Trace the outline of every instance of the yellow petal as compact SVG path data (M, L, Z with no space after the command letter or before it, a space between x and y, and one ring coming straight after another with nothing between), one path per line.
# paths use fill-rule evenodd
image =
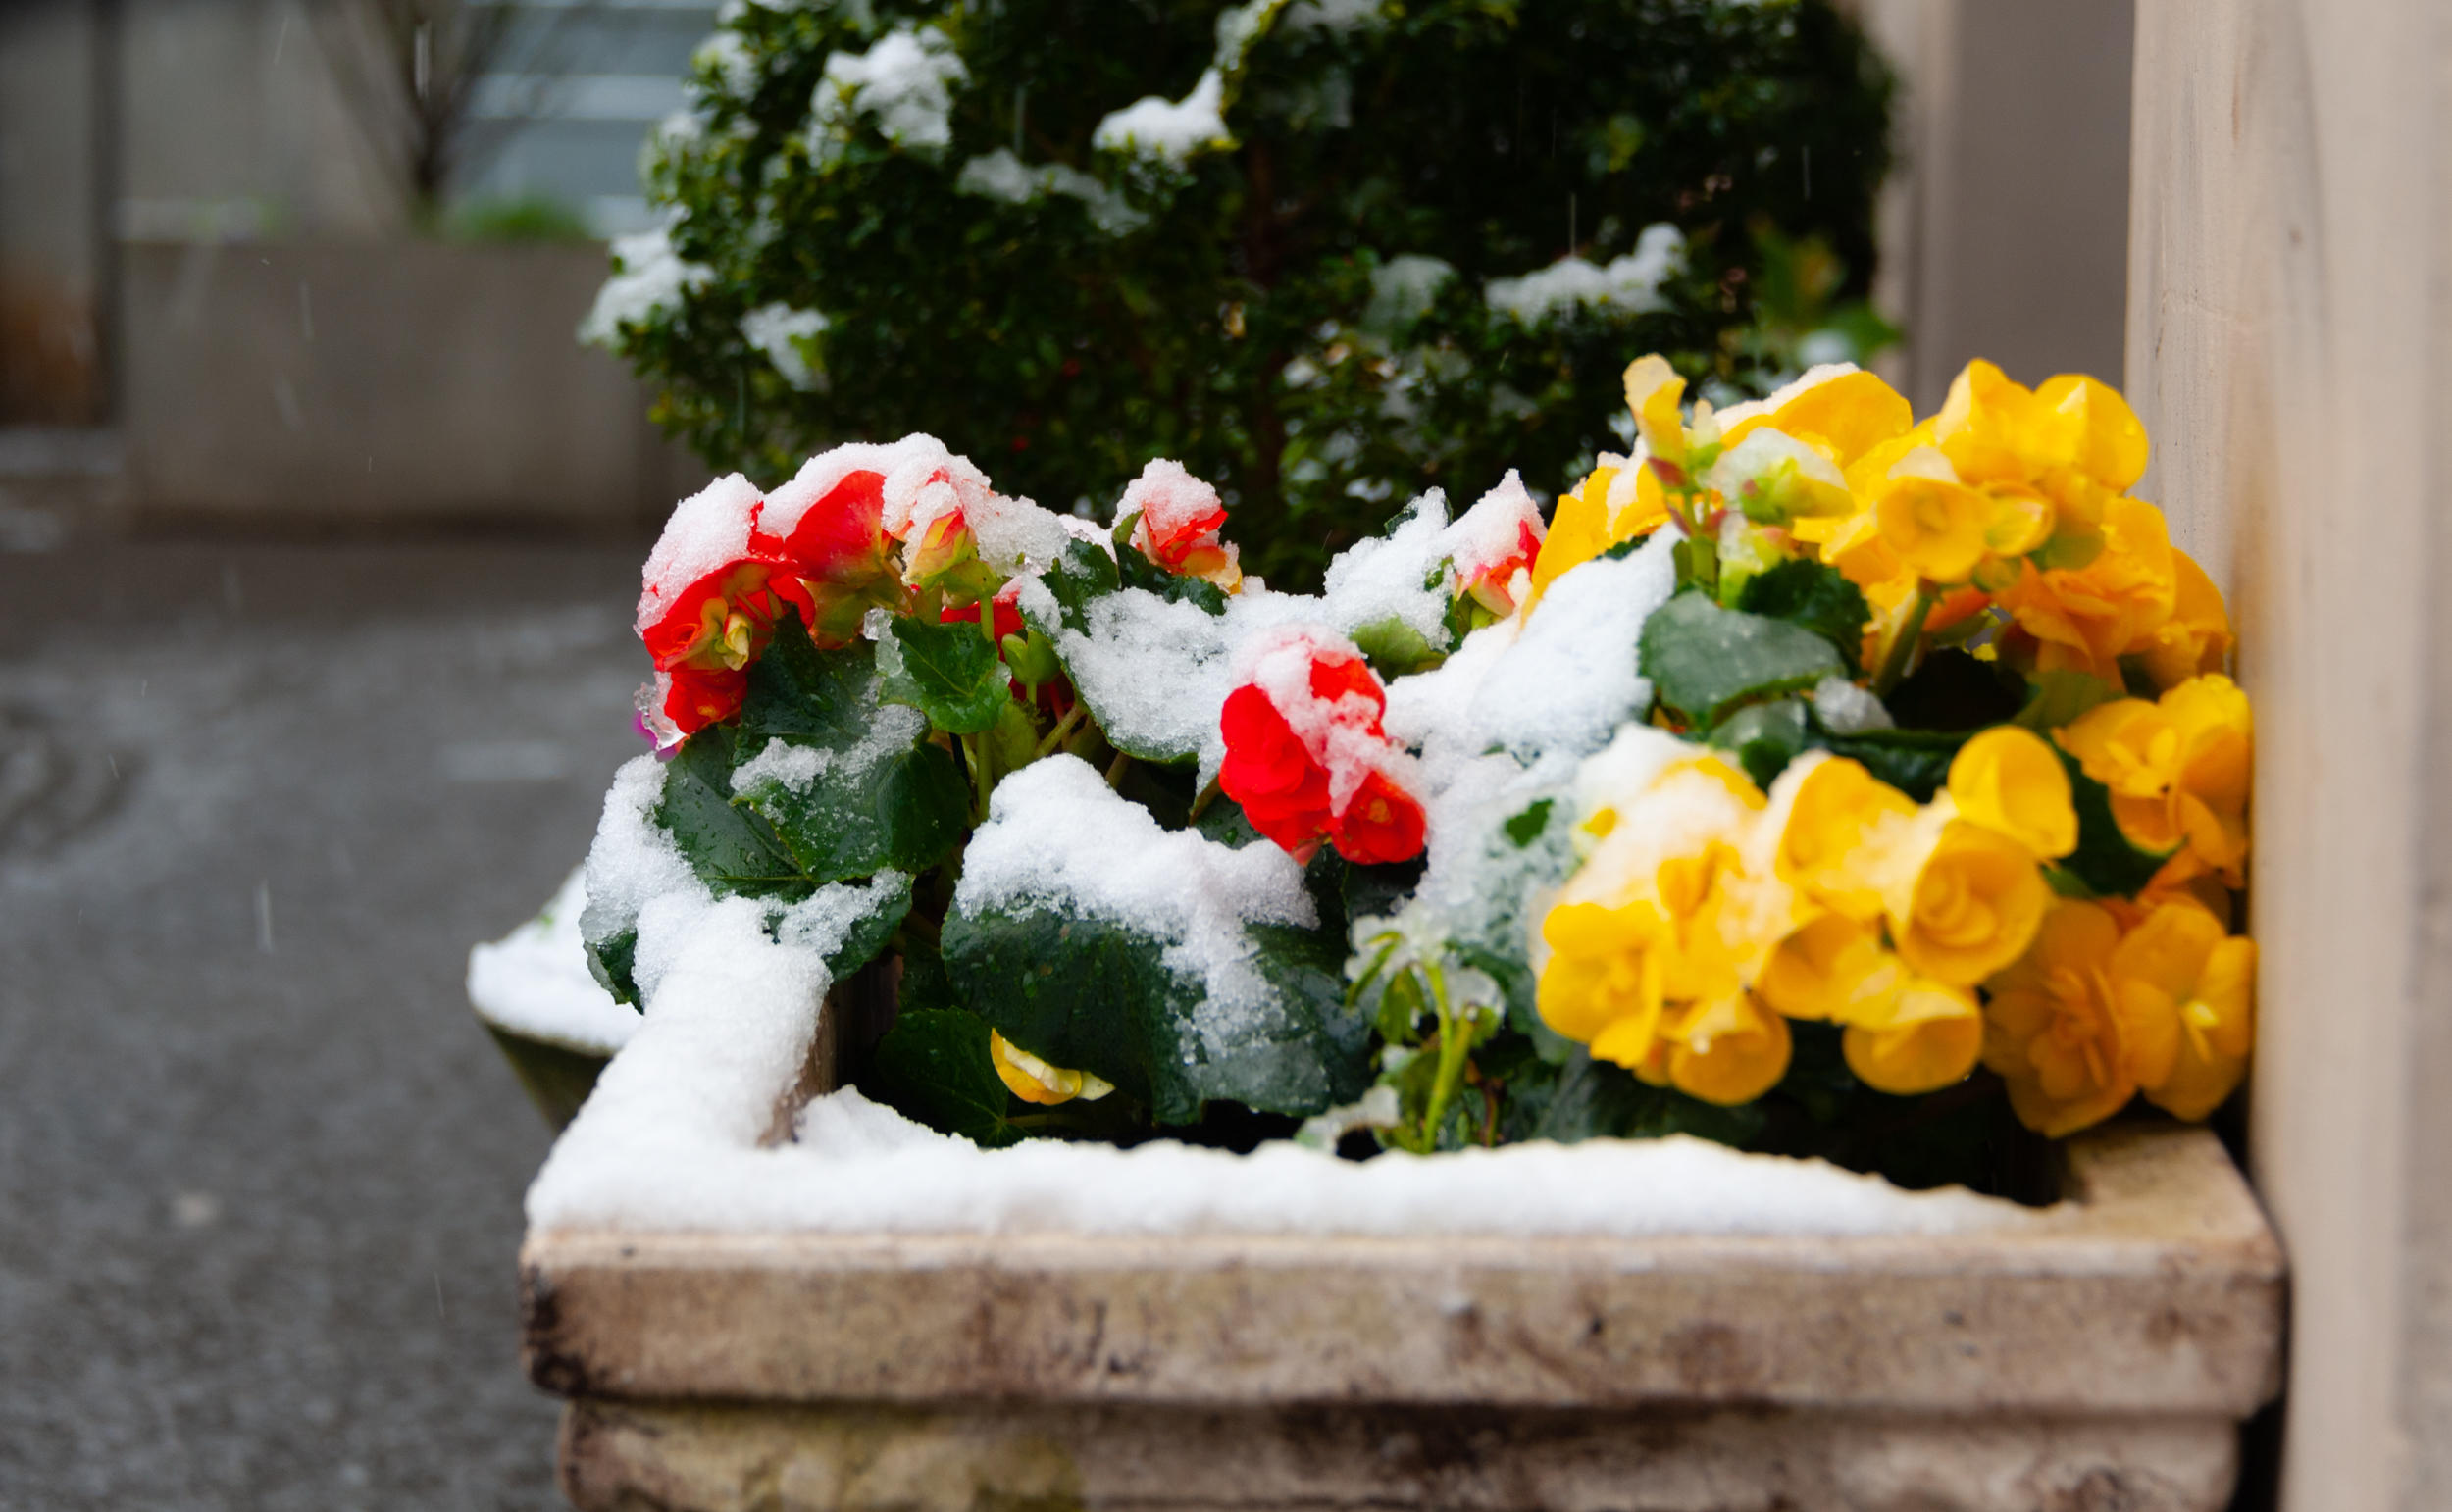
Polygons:
M1981 732L1961 748L1949 771L1948 788L1962 818L2018 841L2040 859L2057 859L2074 851L2078 838L2071 785L2060 757L2042 738L2019 726L2001 726Z
M1875 374L1861 370L1845 373L1812 385L1786 402L1729 427L1722 440L1732 447L1755 428L1768 427L1795 436L1817 436L1828 442L1843 469L1875 447L1906 433L1914 423L1910 403Z
M1962 820L1950 821L1917 871L1904 910L1895 894L1886 900L1893 939L1902 958L1919 974L1953 985L1970 987L2017 961L2033 939L2052 902L2052 893L2030 849L1996 832Z
M1045 1060L1013 1045L998 1033L992 1030L990 1044L991 1058L999 1078L1017 1098L1038 1105L1056 1105L1079 1098L1093 1102L1114 1090L1111 1084L1090 1073L1054 1067Z
M1742 993L1717 1001L1698 1004L1685 1012L1670 1038L1669 1071L1672 1085L1692 1096L1727 1106L1750 1102L1774 1086L1787 1070L1793 1044L1784 1019L1750 996Z
M2121 393L2096 379L2080 375L2060 375L2049 379L2035 391L2036 401L2074 422L2076 464L2111 491L2125 491L2140 479L2150 457L2147 431Z
M1640 433L1656 457L1681 467L1686 459L1685 438L1678 408L1686 385L1664 358L1651 353L1630 364L1623 376L1625 397Z
M1880 1021L1850 1024L1842 1039L1843 1054L1852 1071L1870 1087L1896 1095L1918 1095L1961 1082L1974 1068L1984 1039L1984 1023L1980 1007L1970 990L1915 979L1890 996Z

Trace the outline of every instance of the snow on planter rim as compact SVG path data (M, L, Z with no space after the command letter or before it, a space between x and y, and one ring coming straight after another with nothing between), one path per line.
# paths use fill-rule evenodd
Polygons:
M1693 1138L1519 1145L1420 1157L1391 1151L1360 1164L1291 1144L1270 1144L1248 1156L1161 1141L1133 1148L1037 1141L993 1151L925 1129L846 1088L798 1109L789 1143L761 1145L802 1070L829 983L821 942L786 945L767 937L760 906L740 898L642 915L642 944L668 960L640 1026L549 1156L526 1199L536 1229L866 1234L1302 1235L1554 1236L1943 1235L2033 1223L2028 1209L1960 1189L1915 1193L1815 1161L1744 1154Z
M580 921L586 904L585 866L575 869L539 914L499 940L477 944L470 952L466 987L473 1006L484 1021L507 1033L587 1054L608 1057L629 1041L640 1024L639 1013L617 1001L593 977L587 966Z

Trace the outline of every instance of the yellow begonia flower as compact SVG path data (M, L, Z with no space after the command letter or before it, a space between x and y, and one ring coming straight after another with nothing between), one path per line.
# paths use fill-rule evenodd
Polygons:
M2147 455L2145 431L2118 391L2083 376L2060 375L2032 392L2011 380L1993 364L1976 360L1958 376L1933 423L1934 442L1950 459L1963 482L1994 494L2025 493L2043 500L2055 522L2078 539L2092 537L2108 499L2129 488L2142 473Z
M1982 1011L1971 990L1919 978L1908 978L1895 990L1866 1005L1849 1020L1842 1040L1843 1057L1862 1082L1877 1090L1896 1095L1919 1095L1962 1082L1977 1064L1984 1034Z
M2245 813L2251 777L2252 717L2248 696L2225 677L2210 674L2178 684L2153 703L2138 699L2117 699L2090 710L2055 735L2087 775L2110 790L2113 816L2131 844L2148 853L2166 853L2184 843L2199 863L2235 881L2249 844Z
M2111 499L2104 510L2101 550L2082 567L2039 569L2030 561L1998 599L2038 645L2036 666L2041 670L2076 670L2120 683L2119 657L2151 644L2151 636L2171 620L2175 605L2176 570L2161 511L2145 501L2120 496Z
M1531 585L1522 607L1528 614L1553 581L1571 569L1596 558L1610 547L1653 531L1669 519L1664 492L1653 471L1638 461L1623 466L1602 465L1559 500L1531 575Z
M1883 946L1877 926L1833 913L1819 916L1792 932L1772 952L1756 986L1764 1001L1786 1017L1821 1022L1843 1021L1858 1003L1895 989L1902 976L1895 956Z
M1925 811L1916 832L1930 835L1929 844L1907 843L1871 860L1881 882L1894 947L1916 973L1952 985L1971 986L2015 961L2026 949L2051 903L2052 894L2034 856L2026 847L1992 831L1946 815L1949 809L1938 804Z
M992 1029L990 1043L991 1057L999 1078L1015 1096L1032 1104L1052 1106L1073 1100L1097 1101L1114 1091L1112 1084L1091 1073L1054 1067L1045 1060L1020 1049Z
M1778 1083L1788 1067L1793 1044L1785 1020L1747 993L1740 991L1685 1007L1663 1037L1665 1056L1636 1070L1648 1080L1661 1080L1691 1096L1723 1106L1753 1102Z
M1879 1090L1899 1095L1920 1094L1962 1081L1974 1065L1982 1040L1980 1011L1971 991L1916 977L1881 943L1878 928L1830 913L1813 921L1783 939L1765 967L1757 990L1765 1002L1788 1017L1835 1022L1845 1027L1843 1053L1862 1081Z
M1858 762L1844 757L1795 762L1774 787L1773 808L1782 814L1774 864L1777 876L1823 906L1857 920L1877 918L1884 908L1880 882L1870 866L1885 846L1883 832L1913 823L1919 811L1912 799L1877 780Z
M2149 442L2145 428L2121 394L2090 377L2060 374L2035 389L2037 403L2070 423L2073 433L2072 458L2074 465L2107 489L2118 493L2133 486L2144 472L2149 458Z
M2140 1079L2146 1097L2181 1119L2201 1121L2223 1102L2242 1080L2253 1041L2254 944L2248 938L2230 937L2216 916L2191 902L2163 903L2121 940L2113 955L2112 978L2126 1017L2143 1023L2170 1017L2179 1030L2169 1072L2151 1083Z
M1625 397L1639 432L1655 460L1682 471L1687 461L1687 443L1679 409L1685 385L1664 357L1650 353L1630 364L1623 375Z
M1999 726L1970 738L1952 761L1946 787L1962 818L2017 841L2041 860L2059 859L2074 850L2079 838L2071 786L2061 758L2044 739L2019 726Z
M1596 558L1613 542L1609 539L1607 495L1619 468L1602 466L1558 501L1542 549L1535 560L1523 610L1529 614L1555 580L1572 568Z
M1910 431L1914 420L1909 402L1875 374L1855 369L1802 386L1788 399L1775 394L1760 411L1726 425L1722 440L1733 448L1756 428L1768 428L1801 439L1823 442L1843 469L1876 447Z
M1888 480L1878 494L1874 517L1881 540L1902 567L1927 581L1953 583L1967 580L1992 549L1993 502L1980 491L1950 481L1913 475Z
M2100 1123L2125 1105L2142 1083L2162 1083L2171 1073L2178 1038L2176 1019L2115 987L2113 959L2120 938L2113 914L2096 904L2063 899L2055 904L2026 955L1990 983L1982 1061L2006 1082L2015 1113L2031 1129L2052 1138Z
M2201 567L2183 551L2171 549L2174 572L2174 602L2171 617L2123 654L2137 655L2158 686L2167 688L2199 675L2222 672L2235 639L2221 592Z
M1628 1067L1650 1059L1659 1033L1666 976L1677 946L1671 922L1654 902L1639 898L1613 907L1592 902L1567 902L1550 910L1541 929L1551 953L1537 982L1536 1002L1541 1019L1561 1036L1589 1045L1593 1056Z

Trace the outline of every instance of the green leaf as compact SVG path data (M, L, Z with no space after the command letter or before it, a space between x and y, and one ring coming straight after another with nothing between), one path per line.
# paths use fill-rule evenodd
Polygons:
M1801 699L1787 698L1744 707L1713 728L1708 737L1709 743L1734 756L1757 786L1767 787L1799 753L1813 743L1806 705Z
M1700 729L1715 723L1744 701L1806 688L1845 669L1837 651L1822 636L1800 626L1719 606L1699 592L1682 592L1648 618L1641 635L1640 665L1660 702Z
M1820 635L1838 651L1850 675L1859 672L1863 636L1871 612L1860 588L1832 567L1800 558L1780 564L1747 581L1736 606L1743 611L1801 626Z
M1865 766L1872 775L1920 803L1930 801L1946 782L1950 765L1971 732L1908 730L1869 731L1850 736L1820 736L1814 743L1836 755L1851 757Z
M2014 722L2050 739L2054 731L2068 727L2091 709L2125 696L2123 688L2086 673L2070 670L2056 670L2036 673L2031 679L2029 695Z
M2077 849L2058 864L2098 896L2129 896L2142 889L2173 852L2150 853L2133 846L2117 824L2107 787L2086 775L2075 759L2062 750L2061 757L2069 777L2080 836Z
M1504 822L1503 829L1507 839L1519 849L1529 845L1546 830L1556 805L1556 799L1542 798Z
M1009 677L995 646L986 641L977 625L969 622L931 623L899 616L891 622L891 642L879 645L878 663L883 676L881 700L919 709L936 729L957 734L972 734L991 729L1011 700Z
M1110 921L1029 908L948 916L942 940L946 971L963 1003L1014 1042L1056 1065L1096 1073L1149 1109L1159 1124L1194 1124L1207 1099L1228 1099L1264 1112L1308 1115L1355 1097L1368 1083L1367 1026L1344 1008L1341 942L1320 932L1262 926L1248 931L1255 949L1248 964L1272 990L1261 1004L1236 1004L1234 1026L1221 1034L1200 981L1169 969L1161 942Z
M729 727L709 726L688 738L667 765L665 784L654 815L657 823L672 834L696 876L720 895L805 897L816 882L765 816L734 802L731 786L738 736ZM838 875L854 877L876 869L873 865Z
M639 994L634 975L638 936L635 926L601 939L589 938L584 943L590 974L617 1001L639 1007Z
M864 1093L930 1128L969 1138L987 1148L1016 1143L1024 1134L1008 1119L1013 1098L995 1069L990 1050L990 1027L974 1015L961 1010L905 1008L877 1047L861 1083Z
M866 877L889 868L917 875L945 857L965 835L972 796L959 757L930 741L924 723L902 741L872 739L881 717L875 649L866 644L822 652L797 633L780 633L751 674L738 737L729 737L719 773L712 756L688 793L690 824L731 844L702 858L685 837L683 845L702 879L717 882L719 861L744 870L718 890L750 891L758 884L756 867L793 874L800 886ZM813 764L815 771L806 781L791 781L778 772L754 779L736 797L732 773L777 746L811 751L811 757L784 759ZM719 804L732 810L731 829L718 824L714 810ZM670 810L681 772L668 777L666 807ZM685 754L712 732L710 729L684 745Z
M854 921L841 945L827 956L828 971L837 983L843 982L883 953L910 912L915 879L904 873L897 884L885 884L873 880L870 884L871 907Z
M924 725L917 739L881 750L831 747L787 736L774 744L814 749L825 764L812 780L800 784L770 776L752 781L742 800L743 810L765 818L808 882L823 882L861 878L887 868L916 874L944 859L965 838L972 795L959 757L924 739Z
M849 745L861 738L876 715L878 679L874 648L864 641L840 650L819 650L801 628L796 610L788 611L767 650L751 668L739 727L743 735L808 735L830 745Z
M1354 629L1351 637L1372 667L1385 679L1391 680L1419 671L1442 656L1442 648L1432 644L1418 630L1395 615Z
M1105 550L1091 542L1069 538L1062 556L1042 578L1058 605L1060 625L1078 633L1088 633L1087 608L1095 599L1117 591L1121 584L1117 563ZM1043 633L1053 634L1054 626L1035 626Z
M1208 806L1188 826L1209 839L1236 849L1265 841L1237 803L1220 793L1213 796ZM1334 854L1324 850L1322 854Z

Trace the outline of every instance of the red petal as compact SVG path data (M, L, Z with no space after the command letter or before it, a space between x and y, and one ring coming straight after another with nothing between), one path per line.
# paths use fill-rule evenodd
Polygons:
M1423 849L1426 818L1418 802L1375 771L1367 776L1343 810L1333 817L1329 829L1330 838L1344 858L1357 864L1382 864L1411 859Z
M745 670L721 669L703 670L686 668L670 672L664 713L685 735L710 725L732 718L738 714L744 698L747 676Z

